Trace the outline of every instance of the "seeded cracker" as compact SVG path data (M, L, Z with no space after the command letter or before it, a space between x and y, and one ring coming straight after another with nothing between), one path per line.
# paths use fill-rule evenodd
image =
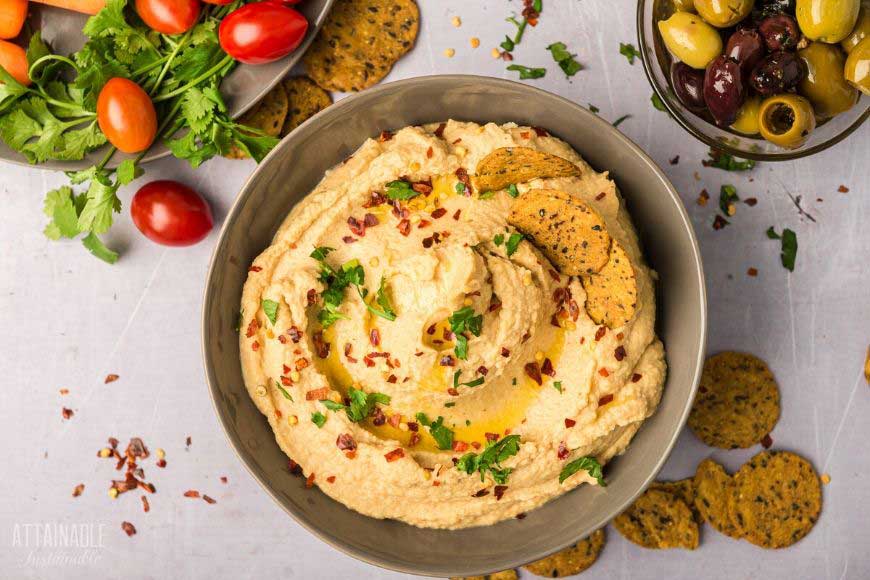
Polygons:
M285 79L282 84L288 99L289 108L280 132L282 138L315 114L331 105L333 101L331 95L318 86L310 78L301 76Z
M334 5L322 29L305 55L304 60L309 76L324 89L330 91L359 91L374 85L387 75L396 61L413 47L419 28L419 10L414 0L337 0Z
M671 482L657 481L651 485L651 489L661 490L672 494L685 502L692 512L695 519L699 524L703 522L703 519L695 506L695 490L693 478L687 478L680 480Z
M575 575L587 569L594 564L605 544L605 535L603 529L599 529L570 547L548 557L526 565L524 568L535 575L550 578L555 578Z
M581 282L586 292L585 309L594 322L605 325L611 329L623 326L635 315L637 304L637 281L633 266L623 247L614 239L611 244L609 260L598 273L590 276L581 276Z
M708 358L704 366L698 393L688 420L689 427L706 444L724 449L747 448L757 444L772 431L780 416L780 396L778 387L773 375L765 363L753 355L734 352L723 352Z
M478 162L474 179L475 188L482 192L503 190L512 184L524 183L537 178L548 178L576 176L580 174L579 168L569 161L555 155L524 147L507 147L497 149Z
M794 453L779 451L762 451L742 466L734 477L735 487L735 511L737 520L745 531L745 538L752 543L765 548L782 548L794 544L808 534L815 524L820 514L822 499L819 478L811 463Z
M511 569L482 576L477 576L461 578L454 578L450 580L518 580L518 575L516 571Z
M624 512L615 518L613 522L614 526L625 538L642 547L653 549L683 548L693 550L697 548L699 541L699 530L690 510L683 500L670 493L650 488L642 495Z
M278 85L267 93L256 105L238 119L237 123L258 129L271 136L276 137L280 134L282 126L288 114L288 101L286 92L282 86ZM247 153L234 146L224 157L234 159L242 159L248 157Z
M736 524L736 517L732 511L735 497L735 484L733 479L722 466L710 459L706 459L698 465L694 479L695 496L695 506L704 521L708 522L716 530L730 537L739 539L744 535Z
M562 273L568 275L590 274L600 271L608 261L611 241L603 219L596 211L578 199L564 192L554 190L534 189L525 193L513 203L508 222L532 239L535 244Z

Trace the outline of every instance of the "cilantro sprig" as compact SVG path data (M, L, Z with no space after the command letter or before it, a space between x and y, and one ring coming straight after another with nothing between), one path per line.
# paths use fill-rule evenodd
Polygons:
M461 369L454 371L453 380L453 387L457 388L460 386L464 386L472 388L482 385L485 381L485 377L481 376L474 379L470 381L464 382L460 382L460 378L462 373Z
M767 238L772 239L781 240L781 264L787 269L792 272L794 271L798 246L796 234L794 231L788 228L783 229L782 234L777 234L772 225L766 232Z
M502 462L517 454L520 447L520 435L508 435L496 441L488 441L484 450L481 454L473 453L468 453L462 456L455 465L458 470L470 475L476 472L480 474L481 481L484 481L486 474L490 475L496 484L505 485L513 469L501 466Z
M517 64L507 66L507 70L511 71L515 71L519 73L519 78L522 80L543 78L547 72L545 68L537 68L529 67Z
M456 311L447 319L451 329L455 336L455 344L454 351L457 357L462 360L467 360L468 352L468 338L465 333L469 332L475 336L480 336L482 332L483 314L476 314L471 306L466 306Z
M702 165L706 167L711 167L729 171L745 171L753 169L757 163L753 160L745 159L740 159L715 148L711 148L708 153L709 159L702 160Z
M363 390L350 387L348 393L349 405L338 403L328 399L324 399L320 401L328 410L335 411L345 411L348 418L351 422L359 423L373 413L376 404L388 405L392 399L387 395L377 392L367 393Z
M553 58L558 64L567 77L572 77L578 72L584 68L574 57L575 55L569 52L565 43L561 42L557 42L547 46Z
M436 442L439 449L444 450L452 449L454 438L454 432L450 429L443 425L444 419L441 415L434 421L430 420L426 413L418 412L416 418L418 422L429 429L430 434Z
M620 43L619 51L621 55L625 56L631 66L632 64L633 66L635 58L641 58L641 53L630 43Z
M563 483L567 479L579 471L584 470L593 478L594 478L601 487L606 487L606 483L603 476L602 465L593 457L587 456L583 456L566 464L561 471L559 477L559 483Z
M339 320L349 318L338 310L344 299L344 292L349 286L353 286L368 310L373 314L390 321L394 321L397 315L389 299L385 278L382 277L375 298L376 307L367 300L369 292L365 285L365 272L358 260L350 260L337 269L327 263L326 258L335 248L323 246L315 248L309 256L319 262L321 270L319 279L326 285L326 289L320 294L323 301L323 307L318 314L318 320L325 329Z

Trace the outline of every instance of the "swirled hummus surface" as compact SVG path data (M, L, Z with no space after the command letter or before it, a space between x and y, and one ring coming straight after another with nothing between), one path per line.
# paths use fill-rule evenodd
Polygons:
M322 491L360 513L379 518L392 518L422 527L455 528L489 524L524 513L584 483L599 484L602 465L622 451L659 402L665 374L664 349L655 335L654 274L644 263L634 229L617 189L606 173L595 172L569 145L537 128L449 121L385 134L365 142L348 160L336 167L288 215L269 246L254 262L243 291L240 348L245 382L252 399L267 418L282 449ZM617 328L596 324L585 309L586 295L581 278L563 275L529 237L508 224L512 206L531 189L556 190L584 203L602 217L612 241L623 248L637 280L632 318ZM578 175L526 181L497 191L481 191L473 185L477 164L494 150L519 146L555 155L576 165Z

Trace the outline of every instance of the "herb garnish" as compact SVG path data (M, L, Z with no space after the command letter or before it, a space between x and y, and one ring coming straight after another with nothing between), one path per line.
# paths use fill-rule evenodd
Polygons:
M711 148L708 153L710 159L702 160L702 165L706 167L712 167L730 171L741 171L750 170L754 168L757 163L753 160L745 160L736 158L729 154L715 148Z
M781 240L781 262L783 266L790 271L794 271L796 256L798 248L798 244L795 232L791 229L785 228L781 235L776 233L772 225L766 232L768 238Z
M530 21L530 16L534 20L531 24L535 25L538 17L542 10L542 0L533 0L531 5L532 13L521 21L519 21L513 16L507 18L506 21L511 23L516 26L517 30L513 38L506 36L504 41L499 45L507 52L512 52L517 44L521 42L525 30Z
M562 393L563 392L562 387L562 382L560 381L555 381L553 382L553 386L558 392Z
M594 457L584 456L570 462L564 466L560 473L559 482L562 483L568 478L579 471L583 470L587 471L589 475L595 479L600 486L607 487L603 477L602 466Z
M454 372L453 381L453 387L458 388L459 386L476 387L482 385L485 381L485 377L481 376L471 381L465 382L460 383L459 381L462 371L463 370L458 370Z
M326 421L327 417L319 411L317 411L311 414L311 420L318 428L322 428Z
M510 184L507 189L508 194L513 198L517 198L519 196L519 192L517 186L514 184Z
M498 234L497 234L493 237L493 241L496 246L500 246L504 241L504 234L500 233Z
M276 323L278 307L279 307L279 303L275 301L267 299L263 299L261 303L264 313L273 326Z
M617 127L623 122L628 119L632 117L632 115L631 114L627 114L620 117L615 121L611 124L614 128Z
M583 68L581 64L574 59L574 55L567 50L567 46L562 42L557 42L546 47L551 53L553 58L559 65L567 77L571 77Z
M294 402L292 397L286 389L276 380L275 383L276 388L280 391L283 397L291 402Z
M501 462L519 453L520 435L508 435L497 441L487 441L485 450L479 454L473 453L468 453L462 456L455 465L457 469L470 475L476 472L480 473L481 481L483 481L486 474L490 474L495 483L502 485L506 483L509 476L513 469L501 466Z
M469 305L454 312L448 319L451 330L455 335L455 346L454 350L457 357L462 360L467 360L468 350L468 339L464 332L470 332L475 336L480 336L482 331L483 315L481 314L475 315L473 308Z
M641 58L641 53L630 43L620 43L619 53L626 57L630 65L634 65L634 60L636 57Z
M727 216L733 216L736 210L734 202L740 201L736 188L733 185L725 184L720 187L719 206L720 210Z
M507 67L507 70L520 72L520 80L543 78L546 74L546 68L533 68L524 66L522 65L514 64Z
M454 437L453 431L443 425L444 419L441 415L433 422L423 412L417 412L416 417L418 422L429 429L430 434L436 442L439 449L446 450L452 449Z
M345 263L337 270L326 262L326 256L335 249L323 246L316 249L309 255L320 263L321 271L319 280L328 286L321 294L324 305L322 310L318 314L318 320L325 329L340 319L349 318L338 310L344 298L344 290L349 286L354 286L367 309L372 313L382 318L392 321L396 319L396 313L392 307L387 294L385 277L381 279L375 302L381 307L377 308L366 300L370 292L365 287L365 272L358 260L351 260Z
M376 404L388 405L391 399L388 395L379 392L367 393L363 390L350 387L348 393L349 405L338 403L328 399L324 399L320 401L327 409L334 411L339 411L344 410L349 418L352 422L360 422L369 416L374 410Z
M651 96L650 100L655 109L660 111L667 112L667 109L663 102L657 93L653 92Z
M408 200L420 194L412 188L411 184L405 181L398 180L386 183L386 194L388 198L395 200Z
M508 257L512 256L517 250L521 241L524 239L524 235L520 233L512 233L508 239L505 245L506 249L506 253Z
M590 103L588 103L588 107L591 112L595 114L599 113L600 111L600 109L596 106Z

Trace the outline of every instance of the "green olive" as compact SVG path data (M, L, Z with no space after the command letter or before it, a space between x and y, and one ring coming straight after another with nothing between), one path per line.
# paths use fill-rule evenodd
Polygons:
M694 6L700 16L708 23L719 28L724 28L732 26L738 23L749 15L754 5L754 0L694 0Z
M857 102L859 95L858 91L847 82L844 76L845 57L838 46L819 42L813 42L798 52L798 56L803 62L807 73L799 85L799 92L810 100L816 113L820 119L825 119L849 110Z
M697 15L685 12L676 12L666 20L658 22L658 27L665 44L672 54L686 64L693 68L702 69L722 52L722 41L718 32Z
M861 0L797 0L796 7L796 16L800 29L807 38L828 43L838 43L848 36L856 24Z
M811 103L805 98L794 94L786 93L769 97L762 102L758 114L759 131L764 138L770 142L785 148L794 149L804 144L817 124Z
M845 66L845 78L862 92L867 95L870 95L870 37L863 39L849 54Z
M747 135L754 135L759 133L758 113L760 108L761 100L757 95L749 96L739 110L736 121L730 127L740 133Z
M861 4L857 21L851 32L846 38L842 40L841 45L844 51L848 53L862 40L870 35L870 0L863 0Z
M694 0L672 0L675 11L688 12L695 12Z

